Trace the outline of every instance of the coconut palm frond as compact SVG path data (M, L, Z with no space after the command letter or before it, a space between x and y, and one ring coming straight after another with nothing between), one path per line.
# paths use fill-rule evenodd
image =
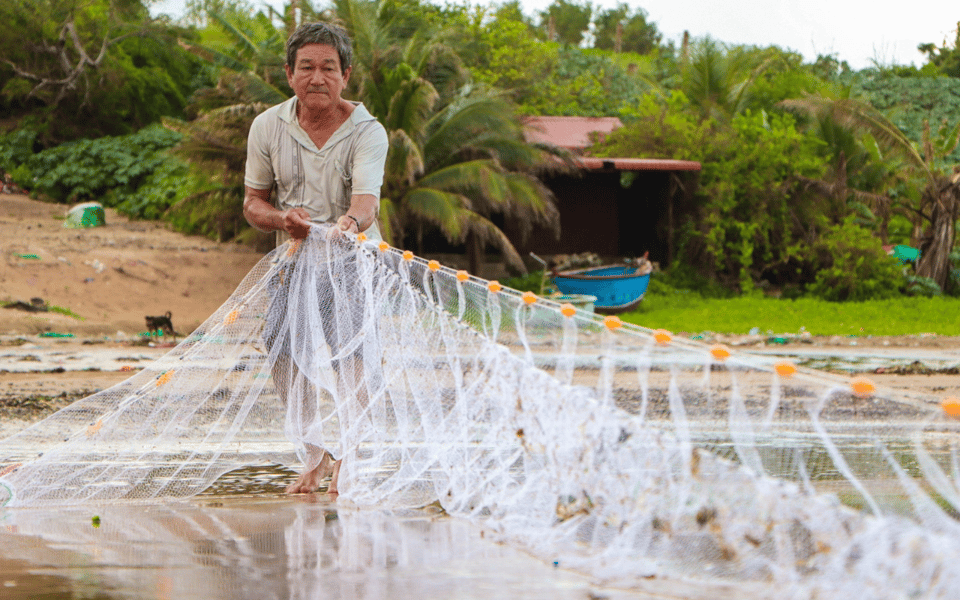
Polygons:
M240 53L258 54L259 50L259 46L246 33L242 31L236 26L224 15L215 11L208 12L208 18L217 23L224 32L231 37L235 45Z
M392 245L397 246L396 232L402 231L402 227L398 222L400 215L399 206L391 198L381 197L379 204L379 215L380 227L383 240Z
M511 200L510 205L512 214L517 216L516 221L520 223L521 235L525 238L531 232L534 223L549 229L558 240L560 233L560 215L555 203L553 193L536 177L523 173L505 173L505 178L511 194Z
M429 173L420 180L419 184L425 186L452 192L457 192L475 199L474 206L479 210L486 212L492 207L501 206L509 200L510 192L502 173L494 162L487 159L481 159L457 163Z
M507 266L521 273L526 273L527 269L513 244L507 237L504 232L489 220L481 215L471 212L466 215L466 225L470 234L476 236L478 242L483 245L490 245L499 249Z
M287 100L290 96L275 86L268 83L255 73L247 71L239 74L243 84L243 88L247 102L265 104L271 106Z
M247 64L225 53L212 48L197 44L193 44L181 42L181 47L198 57L211 63L231 70L240 71L247 69Z
M385 125L390 130L403 130L412 136L423 135L426 124L429 120L439 99L439 95L433 85L423 79L417 78L402 82L399 88L394 94L390 102Z
M451 241L462 242L466 236L465 220L475 214L470 210L470 202L468 198L459 194L423 187L418 187L409 191L404 199L405 209L411 214L438 227L446 238Z
M414 186L418 177L423 173L424 163L420 148L403 129L398 129L390 132L389 137L389 147L385 164L386 184L388 188L397 182L409 187Z
M932 176L928 166L913 143L908 139L900 129L873 107L861 101L849 98L831 99L818 96L808 96L804 98L781 101L780 105L788 109L801 111L821 118L827 116L843 126L868 132L882 145L906 158L911 164L925 172L928 178Z

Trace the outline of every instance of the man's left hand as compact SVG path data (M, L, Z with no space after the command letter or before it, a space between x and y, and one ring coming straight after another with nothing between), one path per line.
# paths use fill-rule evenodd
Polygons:
M342 215L337 221L337 228L342 231L353 233L359 233L359 226L357 220L348 215Z

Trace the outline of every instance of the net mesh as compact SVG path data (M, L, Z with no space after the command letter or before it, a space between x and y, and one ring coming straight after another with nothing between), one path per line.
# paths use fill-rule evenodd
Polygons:
M315 227L306 241L283 244L257 264L226 303L177 347L127 381L77 402L0 444L6 474L0 477L0 505L15 507L195 496L232 469L268 463L314 468L326 452L341 460L340 499L385 508L418 507L433 503L544 559L615 585L639 587L650 577L791 597L956 598L960 592L960 525L960 467L956 439L958 425L931 399L877 389L870 383L803 369L765 357L684 340L526 295L390 248Z

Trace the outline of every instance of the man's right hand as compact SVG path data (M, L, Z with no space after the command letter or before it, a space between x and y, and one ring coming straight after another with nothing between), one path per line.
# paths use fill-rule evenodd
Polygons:
M305 239L308 235L311 227L309 215L305 209L301 208L291 208L281 212L282 228L295 239Z

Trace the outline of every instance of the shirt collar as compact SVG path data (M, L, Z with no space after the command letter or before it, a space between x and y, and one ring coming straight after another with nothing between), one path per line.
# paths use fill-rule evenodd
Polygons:
M279 118L288 124L295 138L308 148L315 148L315 146L300 126L296 117L297 98L294 96L282 104L278 112ZM368 121L376 120L361 102L348 101L355 106L349 117L331 137L327 142L327 146L334 143L350 133L358 124Z
M369 112L361 102L348 101L356 107L352 112L347 122L353 125L376 119ZM297 98L295 95L281 105L278 115L282 120L288 123L292 123L296 122L296 114Z

